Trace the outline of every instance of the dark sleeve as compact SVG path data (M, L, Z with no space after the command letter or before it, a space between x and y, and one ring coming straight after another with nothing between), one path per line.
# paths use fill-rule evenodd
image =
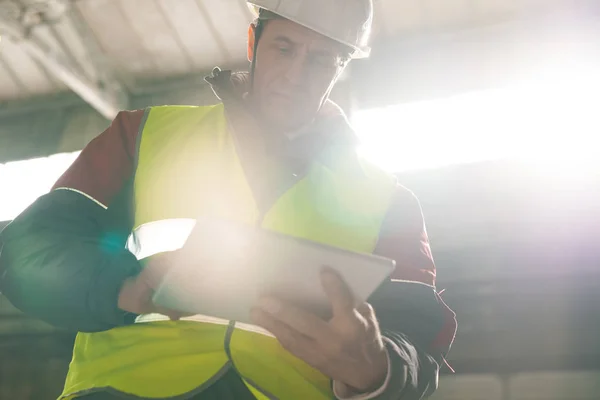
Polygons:
M410 400L428 397L436 390L440 365L443 363L453 341L457 325L454 312L444 303L435 288L435 267L430 248L420 205L414 194L399 185L381 230L379 240L375 253L395 260L397 265L392 281L385 283L369 300L375 309L382 331L383 336L387 338L387 347L391 363L391 380L385 391L378 399L395 399Z
M0 253L0 289L13 304L24 312L59 327L80 331L101 331L130 322L132 316L118 309L117 304L119 290L125 279L138 273L140 267L134 256L125 249L125 242L131 229L130 211L132 178L136 137L143 111L120 113L107 130L92 141L56 184L51 192L41 197L5 228L0 237L3 247Z

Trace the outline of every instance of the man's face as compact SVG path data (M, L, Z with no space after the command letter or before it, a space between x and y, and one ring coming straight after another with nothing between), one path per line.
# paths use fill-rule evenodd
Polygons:
M258 107L260 115L270 127L283 131L293 131L310 122L314 119L344 67L349 52L343 45L304 27L285 19L276 19L268 21L259 40L254 77L253 100ZM249 57L251 60L255 29L250 29Z

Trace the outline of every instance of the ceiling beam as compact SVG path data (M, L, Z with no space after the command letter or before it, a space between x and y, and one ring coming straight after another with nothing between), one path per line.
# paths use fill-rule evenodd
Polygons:
M27 117L27 114L44 111L55 110L59 110L74 107L81 107L87 105L79 96L72 92L59 92L35 97L16 100L0 101L0 121L6 118L15 117Z
M46 70L62 82L107 119L113 119L120 110L128 108L129 98L121 83L113 76L100 54L95 48L93 38L85 27L69 1L49 1L44 3L35 3L35 8L20 8L17 13L1 13L0 18L0 33L23 48L29 55L44 66ZM6 6L7 2L1 2Z

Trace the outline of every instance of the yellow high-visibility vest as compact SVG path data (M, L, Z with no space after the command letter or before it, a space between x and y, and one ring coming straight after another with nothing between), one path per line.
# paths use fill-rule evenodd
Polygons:
M239 160L231 133L228 128L223 105L206 107L156 106L147 110L140 135L134 186L135 214L134 242L137 246L138 258L142 258L140 250L155 246L149 253L166 250L164 243L189 231L188 219L206 216L261 226L266 229L358 252L372 253L395 186L393 177L357 157L351 158L361 174L348 172L346 159L339 167L313 162L305 176L279 198L266 213L260 213ZM191 321L169 321L159 315L138 317L138 323L97 333L79 333L63 394L64 398L72 398L95 389L108 388L141 397L160 398L200 392L230 368L234 367L257 398L310 399L329 399L333 396L328 378L282 348L273 337L252 326L200 316Z

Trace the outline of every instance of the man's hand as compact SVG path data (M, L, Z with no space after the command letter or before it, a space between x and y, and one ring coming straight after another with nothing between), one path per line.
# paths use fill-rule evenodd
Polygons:
M138 314L159 313L167 316L172 320L177 320L186 315L180 312L160 307L154 304L152 300L152 296L170 267L171 253L161 253L150 258L139 275L129 278L124 282L119 294L118 303L118 307L122 310Z
M335 271L327 269L322 274L323 287L331 303L333 317L327 322L310 313L271 297L261 299L257 308L252 311L253 322L271 332L279 341L284 348L334 380L345 384L362 393L376 389L383 384L387 375L387 356L373 308L367 302L355 308L355 301L348 287Z

